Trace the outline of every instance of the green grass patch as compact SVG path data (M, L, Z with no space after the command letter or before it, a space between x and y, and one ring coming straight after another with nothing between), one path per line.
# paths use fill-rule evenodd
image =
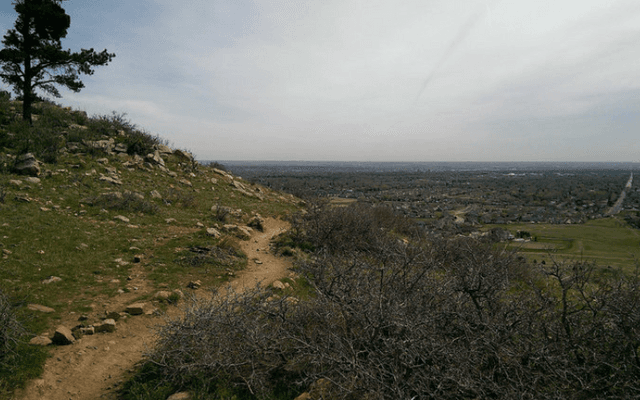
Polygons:
M515 236L518 231L528 231L531 235L531 241L520 242L514 241L509 242L508 247L516 249L526 255L531 259L542 260L548 260L551 256L559 259L576 260L590 260L603 267L610 266L631 270L640 256L640 231L631 227L621 218L612 217L588 221L584 224L566 225L544 224L526 224L486 225L485 229L499 227L508 230Z

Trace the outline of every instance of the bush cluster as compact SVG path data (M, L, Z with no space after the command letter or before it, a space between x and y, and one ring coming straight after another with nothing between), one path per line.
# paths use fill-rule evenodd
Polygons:
M255 398L266 398L286 388L292 396L313 387L313 399L459 399L463 398L528 399L548 398L563 399L620 398L640 397L640 274L615 274L583 262L533 265L494 246L465 238L428 239L383 209L320 207L295 220L292 241L313 249L298 265L298 272L315 291L306 300L277 296L263 287L241 294L231 293L192 303L182 318L171 321L159 331L160 340L151 360L161 372L163 381L177 387L196 386L210 390L213 382L238 387Z
M16 318L14 310L9 301L2 291L0 291L0 367L6 366L10 354L14 353L16 347L21 336L23 336L26 332L23 327Z

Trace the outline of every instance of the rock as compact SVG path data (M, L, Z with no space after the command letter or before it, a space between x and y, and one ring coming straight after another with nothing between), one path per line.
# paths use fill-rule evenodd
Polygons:
M189 161L193 161L194 159L193 155L190 153L189 152L178 149L177 149L173 151L173 155L184 160Z
M52 344L52 340L45 336L36 336L29 341L29 344L34 345L43 346L47 346L51 344Z
M62 278L54 276L51 276L41 281L42 284L46 284L55 283L63 280L62 279Z
M277 280L272 283L272 287L276 288L274 289L284 290L286 288L285 284L278 280Z
M95 327L93 326L87 326L89 327L84 327L80 328L80 330L81 334L86 335L92 335L96 333L95 331Z
M103 332L115 332L116 328L116 321L113 319L105 319L102 323L94 325L95 331L96 333Z
M225 224L223 227L224 230L243 240L248 240L251 236L252 230L250 227L234 225L235 224Z
M95 160L97 161L95 162L102 164L108 164L109 162L108 158L100 158Z
M262 232L264 231L264 219L259 215L255 215L247 224L247 226L254 228Z
M175 223L178 221L174 218L167 218L169 219L165 219L165 222L168 224Z
M23 184L23 181L19 180L9 180L9 184L12 185L19 187Z
M123 143L119 143L115 145L114 151L118 153L127 153L128 149L127 145Z
M125 311L131 315L140 315L144 314L146 304L144 303L135 303L128 306L127 306Z
M72 333L70 329L61 325L57 327L52 339L52 343L59 345L67 345L75 343L76 340Z
M144 160L152 164L157 165L164 167L165 163L161 156L159 151L157 150L153 152L155 153L148 153Z
M30 153L26 153L16 158L16 164L15 169L17 173L26 175L35 176L40 175L40 170L39 163L36 159L34 155Z
M187 392L177 392L168 397L167 400L190 400L192 399L191 395Z
M192 281L187 284L187 288L194 289L198 289L200 288L202 284L200 280L195 280L197 281Z
M114 148L115 142L113 138L107 140L90 141L86 140L82 141L85 146L90 149L94 149L103 151L108 154L112 153Z
M169 147L166 145L162 144L158 144L153 147L162 155L171 155L173 152L173 150Z
M52 313L56 311L52 308L41 305L35 304L28 304L27 308L30 310L35 311L37 311L45 313Z
M162 199L162 196L159 191L155 190L152 190L150 193L151 197L157 199Z
M121 215L117 215L112 219L121 221L125 223L129 223L131 221L128 218Z
M208 233L206 234L215 238L217 238L221 236L221 234L217 229L213 228L207 228L206 233Z
M295 398L294 400L310 400L312 399L310 394L308 392L304 392Z
M164 301L168 300L172 293L168 291L159 291L154 295L154 299L162 301Z
M133 262L136 263L140 263L144 257L144 255L142 254L136 254L138 255L134 255Z
M25 182L33 184L39 184L41 183L41 179L36 177L27 177L26 179L25 177Z
M120 313L116 311L106 312L106 319L113 319L114 321L118 321L121 317Z
M180 299L183 299L184 297L184 293L179 289L175 289L171 292L174 293L178 295Z
M192 185L192 183L188 180L183 178L178 181L178 182L187 186L191 187Z
M122 185L122 183L120 179L116 177L108 176L101 174L99 178L98 177L99 180L117 185Z

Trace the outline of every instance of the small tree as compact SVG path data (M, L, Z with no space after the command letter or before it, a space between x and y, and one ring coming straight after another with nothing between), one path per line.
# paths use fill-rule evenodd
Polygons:
M16 0L13 5L18 15L13 29L8 30L2 41L4 47L0 52L1 77L4 82L12 86L16 94L23 98L23 119L31 123L31 105L38 97L34 90L39 89L56 97L62 97L55 85L61 85L75 92L79 92L85 85L79 80L79 74L91 75L94 71L91 67L108 64L116 55L105 50L98 53L91 49L73 53L69 50L63 50L60 39L66 37L70 22L70 18L61 5L62 0Z

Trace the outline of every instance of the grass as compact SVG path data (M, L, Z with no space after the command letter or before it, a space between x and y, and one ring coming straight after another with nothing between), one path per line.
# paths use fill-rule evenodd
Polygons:
M530 224L486 225L485 229L500 227L508 230L515 235L519 231L528 231L531 235L533 241L525 242L509 242L508 247L517 249L531 259L535 259L539 261L548 260L551 256L561 259L576 260L580 259L593 261L603 267L609 266L622 268L629 271L636 265L636 261L640 256L640 233L635 229L631 227L620 217L610 217L591 221L578 225Z
M229 223L245 224L255 212L265 217L285 215L297 209L293 201L283 201L282 195L263 188L258 193L262 198L247 195L233 188L231 178L216 173L213 168L188 162L173 155L163 155L166 166L175 176L148 164L127 165L163 141L139 129L119 115L88 117L83 113L44 103L35 107L36 120L31 128L20 121L17 104L0 97L0 174L0 285L0 289L19 306L17 311L31 336L45 332L71 314L89 312L96 299L116 296L120 288L125 290L132 268L143 268L148 279L158 287L183 288L191 280L201 280L204 285L222 283L229 279L229 271L236 271L246 266L246 257L238 250L238 244L228 237L214 239L206 234L206 229L220 224L211 208L215 204L242 210L241 216L229 216ZM11 370L0 370L0 387L21 387L28 377L36 376L43 363L42 353L33 347L20 345L21 358ZM39 183L28 182L25 176L15 174L12 169L14 156L30 150L43 163ZM75 152L65 150L67 143L110 139L129 145L129 154L108 154L99 150L85 148ZM229 257L212 257L196 268L183 261L196 245L225 250ZM29 311L26 307L30 302L55 308L55 313L46 314ZM118 176L120 185L101 180L104 176ZM50 276L61 277L61 281L48 284L41 283ZM144 255L139 265L133 262L134 255ZM155 198L150 194L154 190L160 192L164 198ZM116 215L128 218L128 223L117 220ZM76 128L73 124L83 125L88 129ZM243 181L246 187L256 187Z

